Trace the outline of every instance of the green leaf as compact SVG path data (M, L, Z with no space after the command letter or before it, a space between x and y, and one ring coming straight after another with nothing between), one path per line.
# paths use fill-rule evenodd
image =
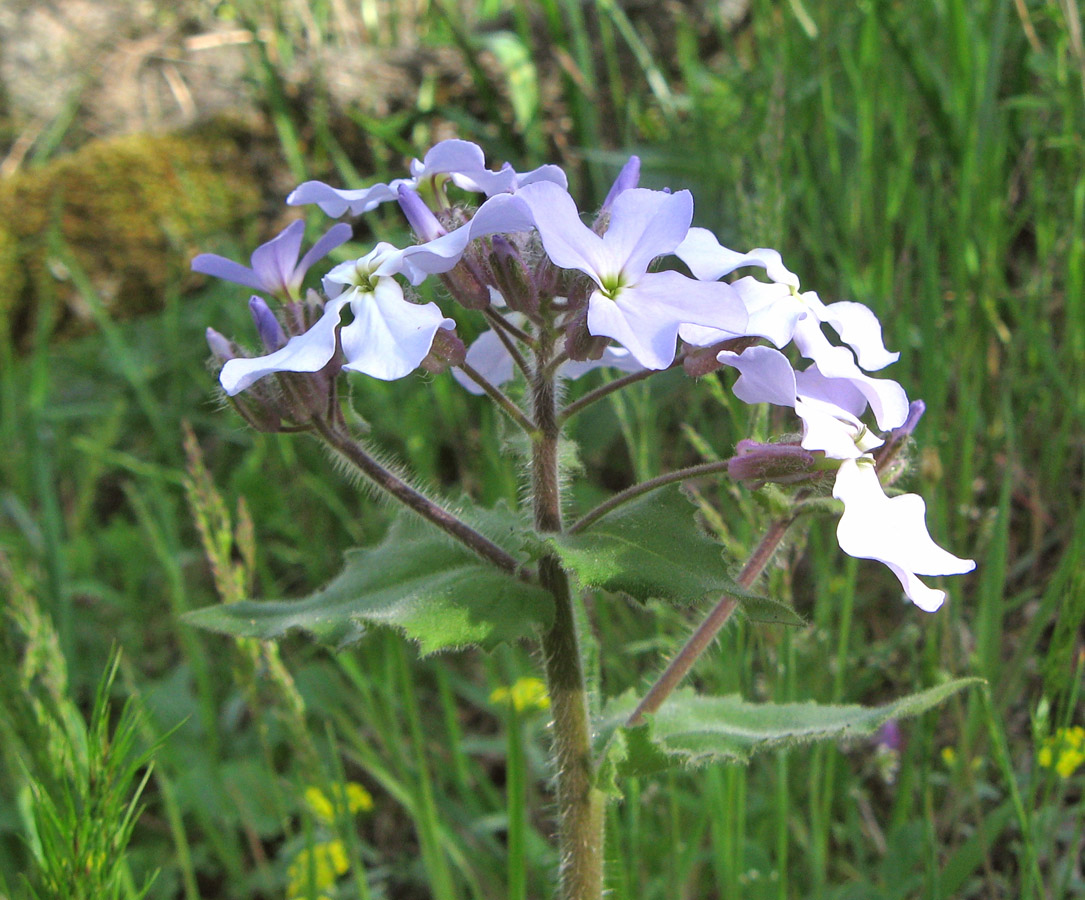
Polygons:
M618 794L616 781L619 776L644 775L672 768L693 768L717 762L747 762L754 753L773 748L823 740L848 740L871 735L887 721L919 715L967 686L983 683L981 678L962 678L916 693L880 707L852 705L821 705L814 703L760 704L748 702L736 695L717 697L698 696L691 688L678 691L642 724L629 729L623 725L639 700L630 692L610 703L597 729L598 777L601 788Z
M546 591L498 570L414 516L397 518L379 545L347 551L343 571L323 589L304 599L291 601L246 601L204 608L183 617L189 624L240 637L279 639L292 629L304 630L322 643L340 647L359 639L369 626L397 627L406 637L418 642L422 654L470 646L487 648L529 635L537 627L548 627L554 617L551 597Z
M749 620L765 624L776 624L797 627L803 627L807 625L807 621L788 604L780 601L754 594L747 594L740 598L741 602L738 608Z
M788 606L763 599L734 581L720 546L703 531L695 519L696 509L676 485L654 490L612 511L580 533L548 536L549 541L565 567L587 587L623 592L642 602L655 598L688 605L727 593L753 604L746 611L750 618L792 624L806 624Z

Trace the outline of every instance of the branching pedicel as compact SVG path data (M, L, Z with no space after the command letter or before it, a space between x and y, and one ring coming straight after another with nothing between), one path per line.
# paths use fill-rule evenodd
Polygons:
M975 566L937 546L926 531L923 500L912 493L889 498L882 487L898 475L897 452L923 412L896 381L870 376L898 359L883 344L880 324L869 308L854 302L825 303L800 287L775 250L731 251L693 223L692 194L641 189L636 156L624 166L599 213L586 225L558 166L545 166L525 174L487 168L479 146L449 139L410 164L410 177L351 191L308 181L287 198L291 205L315 203L328 215L362 214L385 202L399 202L420 243L399 249L385 243L325 274L322 293L300 287L309 267L350 238L350 227L336 224L298 263L303 227L299 221L253 253L250 268L207 253L194 259L192 268L267 293L278 305L276 314L261 295L249 301L264 352L254 356L209 328L211 352L221 361L220 382L246 420L261 430L307 431L324 440L380 487L470 550L480 561L546 597L542 642L552 709L563 899L601 897L603 792L614 772L637 771L631 731L648 726L659 752L679 754L680 737L668 736L666 715L729 716L733 710L674 689L755 582L791 523L804 512L823 511L827 502L812 500L811 486L833 478L832 495L844 504L837 535L845 553L885 563L917 606L934 612L946 597L916 576L965 573ZM616 702L602 722L591 723L571 593L573 585L624 590L643 600L666 592L648 571L658 536L643 526L642 504L669 484L725 467L701 466L632 488L566 526L559 491L558 445L565 422L614 390L679 364L694 377L728 366L739 371L733 391L742 401L793 407L802 424L800 440L768 444L743 441L727 466L732 476L756 487L770 481L793 487L795 506L769 529L737 583L713 573L727 589L709 617L646 696ZM497 541L477 522L458 517L381 465L348 431L336 387L343 369L390 381L419 369L451 373L469 392L488 395L530 440L534 536L531 556ZM457 319L418 299L414 288L432 276L440 279L463 316L482 316L490 327L467 349L457 335ZM946 694L927 692L848 721L842 728L869 732L893 716L919 712ZM625 372L564 409L555 383L598 368ZM745 732L749 750L782 742L840 735L827 717L822 730ZM501 388L516 376L527 380L529 402L523 409ZM256 604L246 632L275 637L287 626L252 626L269 604ZM221 615L195 621L239 634L243 627ZM615 534L644 552L623 558L608 541ZM750 267L769 279L720 280ZM473 210L455 199L464 192L486 195ZM806 363L798 370L781 351L790 344ZM719 745L719 758L740 758L733 742ZM354 622L368 620L361 587ZM691 275L664 266L671 257L684 263ZM449 636L449 646L487 640ZM839 345L827 339L823 325L839 336Z

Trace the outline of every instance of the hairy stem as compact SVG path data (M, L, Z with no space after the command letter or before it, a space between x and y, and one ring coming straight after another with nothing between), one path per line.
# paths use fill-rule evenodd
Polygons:
M603 883L603 834L604 802L602 793L594 787L587 697L574 607L568 577L554 554L539 560L540 583L552 594L555 605L554 623L541 640L553 721L553 753L556 766L560 868L560 900L601 900ZM535 525L542 532L559 532L562 527L558 457L559 429L554 377L547 370L553 348L548 336L540 336L536 357L536 372L532 385L534 416L538 429L532 452L532 473Z
M701 464L665 474L634 485L620 492L592 509L567 529L570 534L576 533L584 529L615 508L644 494L669 484L715 473L727 469L728 461L724 460Z
M530 434L535 431L535 426L506 394L495 386L475 369L465 362L461 362L458 367L473 381L526 433Z
M655 712L686 676L696 661L711 643L736 609L740 600L730 595L723 596L652 686L626 721L626 727L632 727L641 723L645 715ZM773 523L756 548L737 579L738 583L746 588L750 587L767 565L796 517L792 514Z
M466 546L482 558L511 574L518 574L521 566L514 557L463 521L428 498L379 463L343 430L332 426L322 419L313 418L313 427L332 447L354 465L374 483L418 514Z
M484 314L496 334L512 357L515 364L530 382L532 378L532 373L530 367L517 346L517 341L521 341L530 347L534 345L534 339L520 329L515 327L502 316L491 309L484 309Z

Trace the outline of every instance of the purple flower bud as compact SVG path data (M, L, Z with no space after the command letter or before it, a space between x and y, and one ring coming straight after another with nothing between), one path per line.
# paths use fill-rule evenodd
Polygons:
M875 738L877 746L882 747L898 752L903 748L903 739L899 725L896 720L890 719L878 731Z
M416 191L401 184L398 189L398 202L412 229L422 242L429 242L448 233L431 210Z
M640 174L640 161L638 156L633 155L622 168L611 187L600 211L601 215L608 212L617 196L626 190L637 187Z
M718 358L720 352L725 350L739 353L760 341L759 337L752 336L730 339L708 347L700 347L692 345L686 345L683 366L685 373L692 377L702 377L723 367Z
M233 343L215 329L208 327L205 333L208 345L212 353L219 361L224 362L237 357Z
M439 374L451 366L457 366L463 363L466 357L466 346L453 329L437 329L429 354L420 363L420 367L433 374Z
M802 448L798 442L762 443L747 439L739 442L736 447L736 455L728 461L728 474L734 479L756 487L767 482L790 484L816 477L818 473L815 468L816 458L814 454Z
M286 344L287 337L280 323L265 301L261 297L254 295L250 298L249 306L260 338L268 352L275 352Z
M925 412L925 403L921 400L915 400L910 403L905 421L899 426L888 433L882 446L877 449L874 454L877 469L880 475L888 475L887 482L892 482L900 472L893 473L893 464Z

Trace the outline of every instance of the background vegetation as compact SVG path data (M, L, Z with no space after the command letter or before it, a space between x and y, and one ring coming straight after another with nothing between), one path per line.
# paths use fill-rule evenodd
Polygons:
M517 848L510 871L526 896L546 897L552 870L543 712L490 697L536 669L530 646L420 661L395 635L377 633L335 656L302 642L238 644L180 625L182 611L246 596L295 596L331 577L346 546L379 539L387 514L306 439L254 434L216 401L202 332L207 325L246 340L246 291L222 284L182 294L184 259L201 249L245 259L260 235L275 231L284 185L312 176L347 185L398 174L405 159L453 132L522 167L558 159L596 202L630 151L642 155L647 185L694 189L698 219L734 247L773 246L822 298L864 301L884 319L888 344L903 353L893 375L928 404L911 482L926 498L935 537L979 564L976 574L952 580L947 607L930 617L902 602L896 582L878 566L844 558L823 526L796 540L769 584L811 621L795 632L737 623L695 673L704 689L764 698L875 703L956 675L981 674L989 684L902 728L901 743L786 750L750 765L639 781L610 813L608 851L614 898L1061 898L1085 895L1081 746L1085 597L1085 52L1077 0L958 0L645 5L599 0L237 2L152 8L151 23L180 43L230 33L241 56L234 122L214 139L233 166L240 151L260 176L250 188L239 174L166 219L129 182L144 170L137 157L105 175L102 145L94 143L85 179L62 168L96 132L87 110L93 78L33 134L6 90L0 94L9 176L0 182L0 316L0 617L0 897L135 897L172 898L505 898L508 844ZM594 497L675 465L728 454L738 438L779 426L728 398L725 375L692 387L678 377L631 390L576 434ZM444 376L387 385L357 378L351 400L378 440L430 482L489 501L517 500L518 484L493 415ZM603 693L643 683L695 615L603 597L594 607ZM738 558L757 536L756 506L740 488L708 482L697 487L707 521ZM163 190L200 191L203 148L162 176ZM525 792L532 815L525 834L508 831L505 792ZM358 239L397 236L395 212L366 219ZM114 246L137 245L144 278L116 271ZM229 221L228 202L266 211L243 227Z

